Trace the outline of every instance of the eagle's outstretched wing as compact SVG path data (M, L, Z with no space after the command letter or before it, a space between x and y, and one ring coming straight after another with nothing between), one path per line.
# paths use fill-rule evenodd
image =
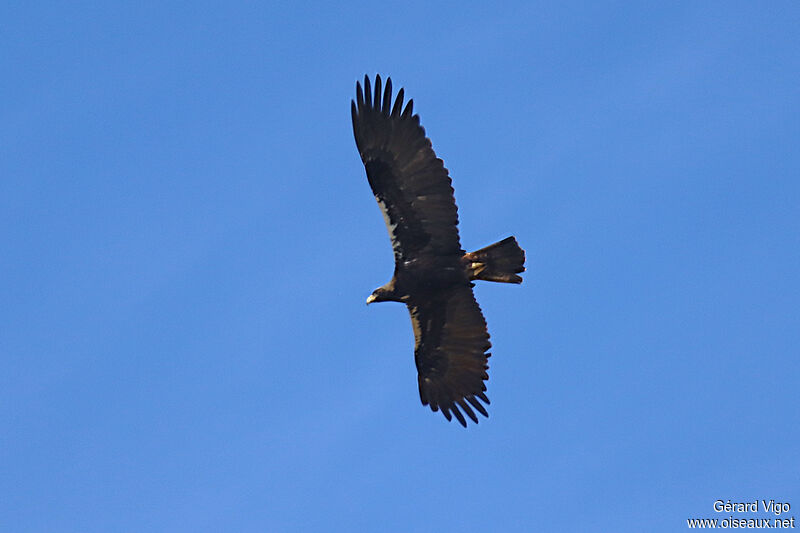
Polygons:
M385 89L382 90L380 76L376 76L373 94L369 78L364 76L364 92L358 82L356 100L350 103L355 140L367 173L369 183L380 206L391 238L396 262L416 257L422 253L432 253L438 255L463 254L457 229L458 217L451 180L443 163L435 154L417 115L413 115L413 99L403 108L403 89L399 90L393 108L391 104L392 91L391 78L387 79Z
M478 420L472 408L488 418L487 412L479 400L489 405L489 400L485 394L489 353L485 352L491 347L485 319L469 285L463 285L443 290L437 293L426 293L424 302L410 302L408 306L416 339L415 351L420 397L423 405L429 405L433 411L440 410L449 421L453 414L462 425L466 427L466 421L459 408L477 424Z

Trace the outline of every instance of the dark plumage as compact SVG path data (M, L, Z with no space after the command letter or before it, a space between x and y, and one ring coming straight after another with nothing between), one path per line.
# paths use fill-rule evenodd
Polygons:
M357 82L356 100L351 103L354 136L370 185L383 213L392 243L395 260L395 271L391 281L371 294L366 302L395 301L407 304L415 335L415 358L421 402L435 411L440 410L449 421L453 415L465 427L465 414L477 424L476 412L488 417L484 404L490 404L485 394L490 343L486 323L472 290L474 279L521 284L519 273L524 271L524 252L512 236L473 253L465 253L461 246L457 227L458 217L451 180L441 159L437 158L413 108L413 99L403 108L404 92L401 88L393 104L391 79L387 79L383 90L380 76L376 76L373 93L369 78L365 76L363 89Z

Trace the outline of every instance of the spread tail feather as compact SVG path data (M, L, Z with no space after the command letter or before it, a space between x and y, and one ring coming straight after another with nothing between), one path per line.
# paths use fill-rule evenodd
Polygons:
M515 238L512 236L476 251L464 255L464 260L471 280L481 280L510 283L522 283L522 278L517 274L525 271L525 252L519 246Z

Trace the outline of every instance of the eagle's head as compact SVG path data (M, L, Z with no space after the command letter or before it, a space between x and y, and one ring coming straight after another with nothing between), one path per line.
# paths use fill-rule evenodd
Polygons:
M384 287L381 287L372 292L372 293L366 300L366 304L368 305L374 302L379 302L386 301L390 300L390 295L388 291L386 291Z
M401 302L404 300L395 292L394 279L385 285L374 290L371 295L367 298L366 303L368 305L374 302L392 301Z

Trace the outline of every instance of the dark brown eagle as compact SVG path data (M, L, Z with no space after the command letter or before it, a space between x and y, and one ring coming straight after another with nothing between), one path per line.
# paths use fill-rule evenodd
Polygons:
M385 285L377 289L368 297L367 302L395 301L407 304L415 335L415 358L421 402L435 411L440 410L449 421L454 416L466 428L464 413L476 423L478 419L473 409L488 418L487 409L479 402L490 403L485 393L490 343L486 323L472 290L474 279L521 284L525 255L513 236L472 253L465 253L461 246L457 227L458 217L451 180L443 163L435 154L417 115L413 113L413 99L403 108L404 90L400 89L392 107L392 85L389 77L383 90L380 76L376 76L373 94L369 77L365 76L364 89L357 83L356 100L351 102L352 121L356 144L365 167L369 183L382 211L391 240L395 259L394 277Z

